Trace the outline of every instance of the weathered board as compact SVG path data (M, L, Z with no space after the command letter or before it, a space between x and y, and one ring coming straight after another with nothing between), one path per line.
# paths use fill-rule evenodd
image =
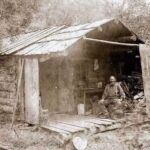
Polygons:
M19 110L20 108L20 119L23 120L25 119L25 113L24 109L25 111L24 100L24 60L23 59L19 59L18 66L18 76L20 73L20 86L18 82L19 89L17 89L18 91L18 101L20 106Z
M55 114L49 118L48 122L43 124L42 127L45 127L51 131L57 132L58 133L62 133L66 132L72 135L76 134L77 133L92 134L102 132L106 132L104 131L115 129L120 127L120 124L115 121L117 120L107 119L106 118L107 121L104 119L103 119L93 116L85 116L75 115L59 114Z
M97 119L88 119L87 122L90 122L95 124L104 125L111 125L113 123L105 121L95 118Z
M96 127L100 127L99 126L94 124L94 123L87 122L82 120L83 121L67 121L69 122L66 121L60 122L63 123L74 126L86 129L89 129L94 126Z
M62 130L72 133L75 133L80 131L84 131L84 129L79 127L72 126L67 124L61 123L51 123L47 124L51 127L54 127L59 129Z
M140 49L141 61L142 71L144 86L144 92L146 100L147 112L150 117L150 46L146 45L140 45Z
M65 134L70 134L70 132L64 131L66 130L58 129L58 128L46 125L45 125L41 126L41 127L49 130L55 132Z
M25 60L25 120L27 123L34 124L38 124L39 122L39 70L38 59L34 58L30 58Z

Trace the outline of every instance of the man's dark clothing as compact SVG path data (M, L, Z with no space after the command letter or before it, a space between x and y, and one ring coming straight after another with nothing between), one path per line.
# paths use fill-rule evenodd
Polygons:
M103 106L101 103L101 107L104 106L106 110L103 109L103 113L106 114L110 115L108 116L111 117L112 119L113 115L123 114L122 111L122 104L120 103L118 103L118 101L120 98L123 99L125 98L125 94L119 83L114 83L113 85L109 84L106 85L102 98L103 100L104 98Z
M119 83L114 83L114 85L108 84L106 86L103 94L102 99L109 99L113 100L114 99L123 98L124 99L125 98L125 94Z

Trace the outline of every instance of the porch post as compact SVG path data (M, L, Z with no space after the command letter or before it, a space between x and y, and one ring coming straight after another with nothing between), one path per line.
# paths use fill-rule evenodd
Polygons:
M25 120L27 123L34 124L39 124L39 63L37 58L26 58L25 61Z
M149 45L141 44L139 50L140 50L141 62L142 69L142 73L144 88L144 93L146 100L146 111L148 115L149 118L150 116L150 47Z

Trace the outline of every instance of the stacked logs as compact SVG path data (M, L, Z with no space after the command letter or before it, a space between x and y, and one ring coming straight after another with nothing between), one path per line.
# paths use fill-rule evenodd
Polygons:
M1 57L0 60L0 113L12 113L13 111L13 104L15 100L16 92L16 88L17 74L17 70L16 65L17 67L17 62L15 58L10 58L6 57L8 58Z

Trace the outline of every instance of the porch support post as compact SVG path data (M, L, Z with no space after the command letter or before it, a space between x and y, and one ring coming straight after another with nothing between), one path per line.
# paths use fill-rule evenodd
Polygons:
M25 61L25 120L27 123L34 124L39 124L39 63L37 58L26 58Z
M141 44L140 45L139 49L140 51L141 61L142 73L144 88L144 93L146 101L146 111L149 118L150 116L150 47L149 45Z

